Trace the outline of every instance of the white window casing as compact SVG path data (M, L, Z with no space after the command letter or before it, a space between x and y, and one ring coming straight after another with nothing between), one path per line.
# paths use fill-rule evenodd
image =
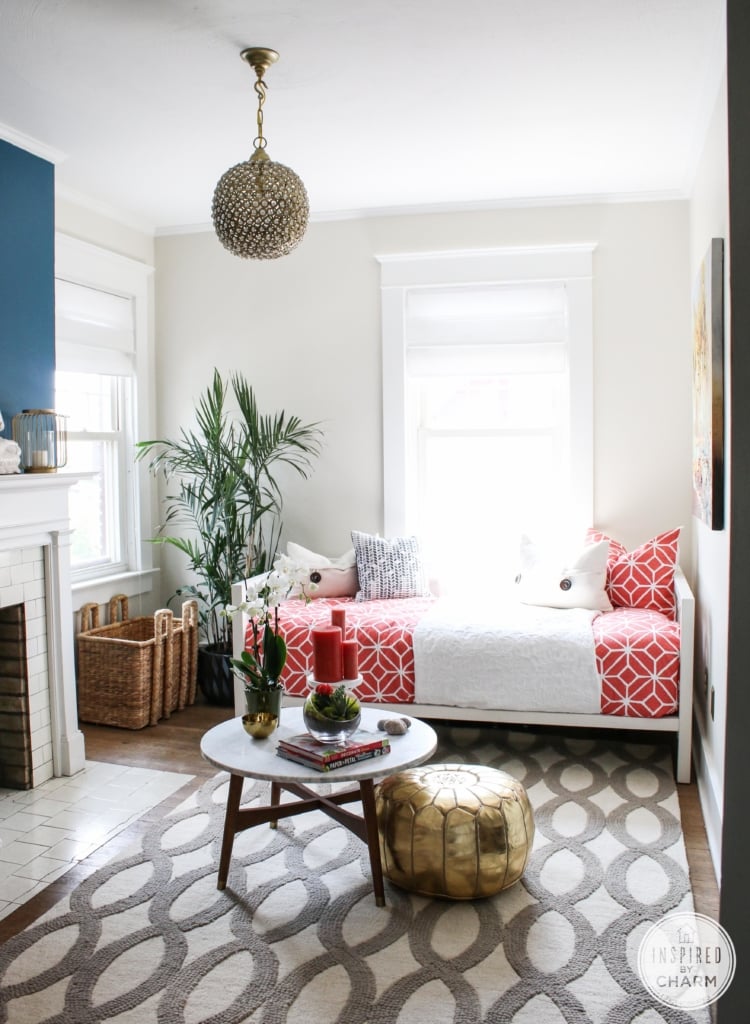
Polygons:
M124 444L120 466L118 508L111 511L126 524L118 565L108 575L106 568L74 574L74 588L78 602L107 600L115 591L132 596L152 590L152 550L146 540L152 536L154 517L152 484L145 467L134 462L134 442L152 435L154 422L153 297L153 267L57 232L55 250L56 304L56 357L58 370L111 376L118 381L118 408L127 412L128 421L116 424ZM82 433L80 439L95 441L99 436L95 430ZM99 439L106 441L110 438L105 430Z

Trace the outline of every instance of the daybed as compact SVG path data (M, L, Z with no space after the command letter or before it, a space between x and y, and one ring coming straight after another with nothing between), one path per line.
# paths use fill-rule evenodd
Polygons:
M628 598L648 607L622 607L584 612L593 640L598 707L578 702L573 706L590 710L570 710L563 671L547 658L526 657L530 673L519 692L508 694L501 685L503 677L525 672L526 638L520 643L522 660L508 673L493 646L487 658L487 623L505 619L502 607L477 607L467 612L441 648L438 640L432 661L428 656L434 637L427 623L452 624L457 606L430 596L361 600L351 596L319 597L306 604L293 598L282 605L280 622L290 652L283 678L289 703L298 703L308 691L308 675L312 669L312 629L330 623L332 607L345 607L348 637L358 639L360 683L357 692L364 704L425 718L571 727L599 727L676 733L676 775L678 782L690 782L694 600L682 570L674 563L669 566L669 594L649 581L646 599L632 598L632 586L624 576ZM615 543L607 568L607 592L616 597L616 562L632 576L635 555ZM454 651L458 657L454 685L439 684L439 669ZM236 658L243 648L248 620L240 613L233 629ZM233 605L241 606L246 583L240 582L233 589ZM241 683L236 684L236 713L245 712ZM670 539L676 563L678 530L649 543ZM562 616L545 608L540 614L568 621L568 610ZM545 678L542 691L534 685L534 675ZM575 566L562 583L576 582ZM530 608L535 622L538 607ZM509 606L507 618L514 622Z

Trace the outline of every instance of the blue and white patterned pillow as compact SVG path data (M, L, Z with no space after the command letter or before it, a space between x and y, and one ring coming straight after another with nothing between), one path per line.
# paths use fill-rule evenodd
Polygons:
M356 596L357 601L419 597L429 596L430 592L418 540L414 537L382 538L352 530L351 535L356 557L357 573L360 588Z

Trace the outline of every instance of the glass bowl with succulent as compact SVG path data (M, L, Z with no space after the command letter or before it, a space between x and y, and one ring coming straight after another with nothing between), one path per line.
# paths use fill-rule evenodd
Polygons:
M361 707L358 698L342 684L335 684L324 682L316 682L303 705L303 719L308 732L319 742L330 744L343 744L359 727L361 720Z
M228 614L233 615L240 611L246 612L249 628L245 647L239 659L231 659L232 670L244 683L247 714L243 716L243 727L253 738L266 738L278 727L284 690L282 676L287 658L286 644L279 625L279 608L284 601L295 596L308 601L317 586L310 582L310 570L283 555L279 555L271 571L247 581L245 588L245 598L241 605L228 609Z

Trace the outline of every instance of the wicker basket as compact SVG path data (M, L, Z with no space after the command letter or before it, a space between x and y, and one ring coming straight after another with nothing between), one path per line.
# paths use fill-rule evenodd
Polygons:
M77 637L78 683L78 709L80 719L86 722L137 730L152 724L195 701L198 637L198 614L195 600L182 605L182 619L175 619L169 609L158 610L154 616L128 619L128 603L126 595L117 595L109 601L109 626L99 626L99 605L86 603L81 609L81 631Z

